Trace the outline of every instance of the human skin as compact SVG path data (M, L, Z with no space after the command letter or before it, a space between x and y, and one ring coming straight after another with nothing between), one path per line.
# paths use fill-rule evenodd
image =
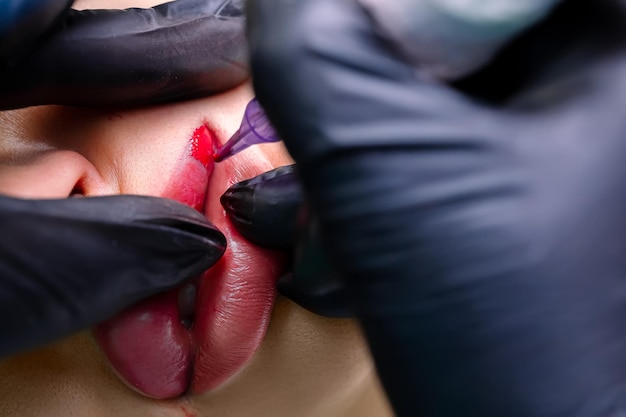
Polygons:
M391 415L378 385L366 347L355 321L323 318L308 312L285 299L277 297L267 332L259 349L243 368L219 387L200 394L188 394L168 400L153 400L133 391L117 376L95 341L90 329L33 351L0 360L0 416L120 416L197 417L222 416L383 417ZM138 110L82 109L57 106L43 106L0 113L0 193L23 198L63 198L72 195L94 196L116 194L134 194L162 196L193 131L204 123L209 123L222 143L238 128L246 104L253 95L249 85L245 84L218 96ZM220 186L209 191L215 206L209 219L218 225L226 221L223 210L217 210L217 199L229 184L249 178L274 167L289 164L291 160L281 144L268 144L251 148L215 167L212 180ZM85 0L76 4L77 8L118 8L154 5L154 1ZM245 250L239 254L245 264Z

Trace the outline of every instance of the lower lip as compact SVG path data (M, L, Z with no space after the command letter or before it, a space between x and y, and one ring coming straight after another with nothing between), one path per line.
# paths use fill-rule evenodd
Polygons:
M266 251L251 245L236 233L220 209L220 216L212 220L227 237L229 246L224 256L198 280L195 320L190 329L184 326L180 318L177 299L180 288L159 295L136 305L94 329L95 338L116 372L132 388L146 396L158 399L175 398L187 392L198 394L217 388L246 365L261 344L267 329L275 296L276 259ZM187 155L180 164L179 175L168 187L164 196L178 200L206 213L209 200L208 183L213 170L211 155L213 137L208 129L201 127L193 133Z

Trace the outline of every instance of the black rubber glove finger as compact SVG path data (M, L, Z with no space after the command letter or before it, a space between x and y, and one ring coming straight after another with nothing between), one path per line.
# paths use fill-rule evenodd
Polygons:
M32 46L34 42L60 18L64 12L70 8L74 0L5 0L0 3L0 64L3 65L8 61L18 58Z
M147 9L69 11L61 23L19 62L0 67L0 109L18 108L32 105L53 104L92 106L112 105L121 106L145 105L200 97L221 92L240 84L249 77L247 62L247 46L244 30L243 0L178 0Z
M220 200L234 226L246 238L257 245L273 249L283 249L294 253L293 271L281 279L278 284L278 289L281 294L316 314L333 317L347 317L351 315L347 302L342 283L331 267L320 245L316 222L310 221L308 211L305 207L303 191L298 178L295 164L277 168L231 186L222 196Z
M245 238L258 245L273 249L288 249L293 247L296 241L297 233L296 229L298 214L304 203L304 194L296 173L295 165L288 165L271 170L248 180L243 181L233 185L221 196L220 201L236 228Z
M55 200L26 200L0 197L0 296L0 356L36 346L104 320L139 300L182 284L213 265L225 253L226 238L198 212L176 201L138 196L112 196Z
M293 271L282 277L277 284L279 292L301 306L319 315L336 318L345 318L354 316L353 312L345 286L336 269L331 263L322 245L318 221L306 206L299 212L298 223L298 238L294 247Z

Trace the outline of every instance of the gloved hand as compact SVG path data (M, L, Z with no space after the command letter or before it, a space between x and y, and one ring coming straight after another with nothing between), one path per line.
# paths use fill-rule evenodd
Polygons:
M72 0L13 0L0 3L0 110L44 104L59 104L88 106L103 105L127 106L152 104L200 97L221 92L240 84L248 78L247 51L244 29L243 0L178 0L147 9L70 11Z
M232 223L243 236L257 245L273 249L281 249L294 252L293 270L278 280L278 291L301 306L317 314L334 318L352 316L346 297L344 285L328 261L319 239L318 223L308 209L304 200L304 193L297 174L295 165L288 165L271 170L248 180L234 184L222 195L220 201Z
M134 196L34 201L0 197L0 356L33 347L108 318L131 304L156 293L177 286L208 268L222 256L226 244L224 236L201 215L190 208L172 201ZM0 2L0 109L42 104L105 105L136 105L188 98L220 92L236 85L247 78L242 7L239 1L180 0L150 9L108 10L78 12L69 10L72 1L15 0Z
M139 300L174 287L206 270L222 256L226 247L226 239L203 215L189 207L171 200L137 196L112 196L53 200L22 200L0 196L0 357L47 342L108 318Z
M341 273L353 308L364 328L384 385L398 416L554 417L558 416L603 417L626 414L626 334L623 323L626 312L626 242L622 237L626 224L626 118L621 114L626 102L626 9L622 1L566 1L551 17L504 52L491 68L453 87L423 77L390 50L373 29L368 15L354 2L330 0L256 0L249 13L252 66L257 96L295 159L310 206L319 218L322 240L333 266Z

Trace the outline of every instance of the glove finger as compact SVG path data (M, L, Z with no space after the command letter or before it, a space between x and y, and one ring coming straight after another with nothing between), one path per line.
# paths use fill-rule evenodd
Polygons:
M0 109L6 109L45 104L82 105L88 106L109 105L143 105L201 97L221 92L240 84L249 77L247 62L247 46L245 38L243 6L241 0L178 0L147 9L69 11L58 28L16 65L6 67L0 73Z
M74 0L49 0L45 1L37 0L12 0L0 2L0 62L4 62L9 58L15 58L19 51L26 51L35 41L39 37L59 19L63 12L69 9Z
M293 246L295 242L298 212L302 206L304 198L302 189L295 170L295 165L290 165L271 170L249 180L243 181L232 186L223 194L220 200L235 227L244 237L257 245L272 248L287 248Z
M321 243L319 229L319 223L306 207L300 212L298 240L295 250L293 273L282 279L278 286L280 292L302 306L317 314L332 317L352 317L352 310L348 302L347 293L343 282L331 264Z
M309 222L307 210L303 210L304 196L296 173L295 164L271 170L249 180L238 183L229 188L221 197L221 202L235 227L247 239L258 245L270 248L295 250L294 272L283 277L278 284L278 288L281 293L303 307L317 314L332 317L349 317L351 314L346 301L343 285L331 268L319 244L316 223Z
M200 214L188 207L174 201L136 196L113 196L92 198L57 200L23 200L0 197L0 251L3 255L0 261L0 304L2 308L0 331L4 341L0 345L0 355L42 343L104 320L137 301L181 284L210 267L223 255L226 247L225 237Z
M348 295L343 287L338 287L328 288L323 291L308 291L302 288L300 282L296 279L294 279L293 274L288 274L280 278L277 284L279 293L304 308L316 314L327 317L334 318L352 318L353 314L349 307L348 300Z

